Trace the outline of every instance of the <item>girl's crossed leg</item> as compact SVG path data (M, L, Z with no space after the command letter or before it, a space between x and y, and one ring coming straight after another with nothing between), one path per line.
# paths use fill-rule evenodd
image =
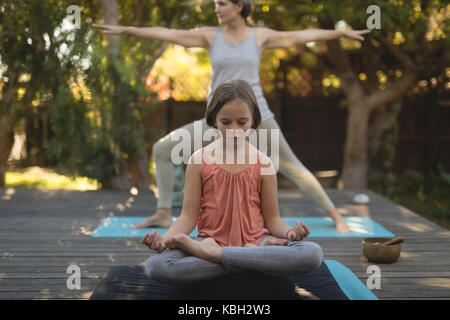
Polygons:
M321 265L323 258L323 251L318 244L308 241L287 241L287 245L262 245L267 238L262 239L257 247L221 247L211 238L204 239L199 238L193 239L185 235L181 235L176 237L174 246L181 249L166 249L158 254L155 250L146 263L146 274L154 280L171 284L186 284L209 279L235 272L241 272L245 270L252 270L280 277L288 277L308 273Z

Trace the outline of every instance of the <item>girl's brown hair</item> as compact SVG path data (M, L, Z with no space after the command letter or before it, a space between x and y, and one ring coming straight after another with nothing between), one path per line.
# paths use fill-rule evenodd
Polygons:
M256 129L261 122L261 114L258 106L256 97L250 85L244 80L237 79L226 81L218 86L214 92L211 101L208 105L206 111L205 116L207 124L212 127L217 128L216 123L216 117L221 108L230 101L238 99L247 104L252 115L253 124L251 128Z

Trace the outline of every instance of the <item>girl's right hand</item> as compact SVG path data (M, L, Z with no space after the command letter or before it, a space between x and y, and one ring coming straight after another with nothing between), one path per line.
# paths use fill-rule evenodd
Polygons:
M92 27L100 29L102 29L105 34L118 35L122 34L125 30L125 28L121 26L112 25L108 25L92 24Z
M166 242L162 236L160 235L155 231L154 231L149 235L148 233L144 235L145 236L141 239L141 243L147 246L151 249L160 252L166 248Z

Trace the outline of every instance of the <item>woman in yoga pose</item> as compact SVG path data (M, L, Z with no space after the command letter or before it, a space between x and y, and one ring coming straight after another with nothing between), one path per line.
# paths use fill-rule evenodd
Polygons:
M236 271L252 270L282 277L287 277L306 273L321 265L324 253L318 244L303 240L309 233L308 227L299 221L291 228L280 216L278 209L277 183L276 172L271 160L246 140L251 130L257 128L261 119L256 97L248 83L242 80L232 80L221 84L215 91L211 101L207 108L205 119L210 126L218 129L221 136L205 147L196 151L189 159L186 171L186 184L181 215L170 227L165 234L160 235L155 231L151 234L146 234L141 241L151 249L152 253L146 264L146 273L154 280L172 284L190 283L215 277ZM188 236L194 229L197 224L198 237L194 240Z
M315 29L311 29L295 31L278 31L261 27L250 27L247 21L251 12L251 0L215 0L215 10L219 23L226 26L222 28L212 27L203 27L191 30L168 29L163 27L137 27L102 25L92 25L103 30L105 34L121 34L166 41L187 47L200 47L208 49L213 71L208 104L211 100L212 94L219 84L227 80L242 79L248 82L256 95L262 119L258 129L280 129L263 95L263 91L259 84L259 66L263 51L268 49L283 48L312 41L323 41L345 37L362 40L362 35L371 31L346 31ZM280 172L296 184L299 188L319 205L321 209L332 217L335 222L337 231L342 232L348 232L349 228L315 177L300 161L292 151L280 130L279 135L279 159L273 159L279 166ZM167 227L172 223L171 206L171 198L173 187L174 166L171 160L171 150L179 142L171 140L171 136L177 135L177 129L163 137L153 145L153 155L158 192L157 209L155 213L143 222L134 227L143 228L152 226ZM180 128L190 132L194 138L194 121ZM202 124L202 129L206 130L208 126L204 118Z

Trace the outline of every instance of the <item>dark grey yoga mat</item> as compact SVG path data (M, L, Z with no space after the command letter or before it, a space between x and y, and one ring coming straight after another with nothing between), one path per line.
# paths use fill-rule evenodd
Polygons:
M306 275L289 278L282 278L274 277L251 271L232 274L202 282L186 287L168 285L152 280L146 276L141 266L121 266L111 267L105 275L90 298L92 300L167 300L186 299L190 300L243 299L267 299L276 300L309 299L314 298L330 300L348 300L347 296L342 291L324 262L320 267ZM301 296L295 292L295 285L301 289Z

